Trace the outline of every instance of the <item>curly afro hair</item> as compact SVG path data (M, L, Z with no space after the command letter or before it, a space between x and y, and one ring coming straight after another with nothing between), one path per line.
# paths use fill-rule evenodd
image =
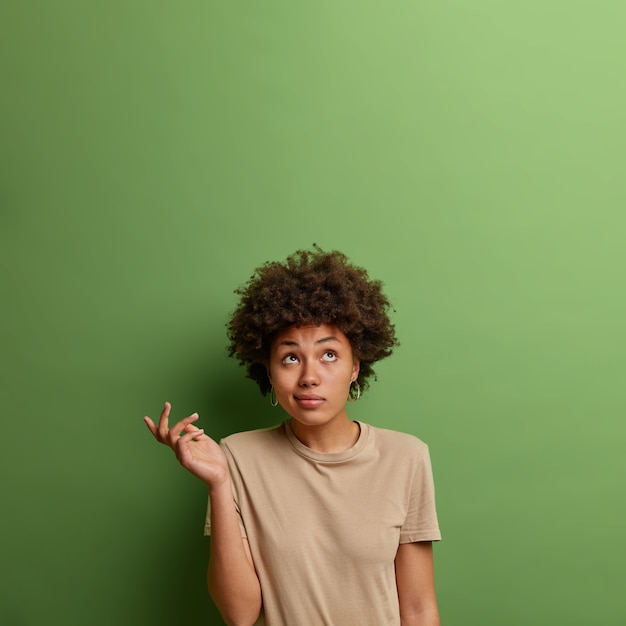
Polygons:
M268 262L257 268L246 284L234 292L240 296L240 300L228 323L229 354L247 368L247 375L258 384L263 396L272 389L266 370L272 341L278 332L292 326L329 324L337 326L348 338L355 358L360 361L360 372L357 380L362 390L368 388L368 378L375 376L372 364L390 355L397 344L395 329L388 316L390 303L382 291L382 282L368 278L366 270L351 264L343 253L337 251L325 252L314 243L312 251L299 250L288 257L284 263Z

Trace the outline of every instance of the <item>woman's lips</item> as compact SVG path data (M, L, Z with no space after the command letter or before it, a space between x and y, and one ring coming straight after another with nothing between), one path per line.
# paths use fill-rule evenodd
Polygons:
M302 394L304 395L295 396L295 399L299 406L303 408L316 408L323 404L325 400L324 398L316 395L310 394Z

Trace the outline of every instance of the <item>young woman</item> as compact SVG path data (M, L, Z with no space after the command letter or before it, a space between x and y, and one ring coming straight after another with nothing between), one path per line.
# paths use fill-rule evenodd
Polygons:
M147 426L158 441L172 448L181 464L208 485L210 495L206 531L212 537L207 586L227 624L281 626L439 626L439 617L434 588L432 542L440 539L434 500L434 490L427 446L416 437L350 420L345 402L358 400L371 378L375 362L391 354L397 342L380 281L370 279L365 270L350 264L344 254L315 249L298 251L284 261L263 264L237 293L241 299L228 324L231 355L237 358L273 405L281 405L289 417L277 427L231 435L218 444L194 425L196 413L169 427L170 404L166 404L157 425L145 416Z

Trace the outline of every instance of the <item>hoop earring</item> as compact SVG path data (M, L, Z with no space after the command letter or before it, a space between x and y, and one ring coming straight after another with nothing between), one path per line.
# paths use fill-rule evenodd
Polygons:
M361 389L360 385L356 379L351 381L349 391L348 401L353 403L358 401L361 395ZM351 386L354 385L354 388Z
M271 406L275 407L279 404L277 398L276 393L272 385L270 395L270 402Z

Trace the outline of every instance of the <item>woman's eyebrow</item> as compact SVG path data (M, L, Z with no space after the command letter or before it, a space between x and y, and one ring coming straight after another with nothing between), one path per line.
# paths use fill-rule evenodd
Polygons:
M325 343L329 342L334 341L341 343L340 339L334 336L329 336L320 339L315 342L317 344Z
M340 339L334 336L324 337L319 339L315 341L315 344L320 344L334 341L340 343L342 343ZM300 345L299 343L293 340L288 340L286 339L279 342L278 346L292 346L299 347Z

